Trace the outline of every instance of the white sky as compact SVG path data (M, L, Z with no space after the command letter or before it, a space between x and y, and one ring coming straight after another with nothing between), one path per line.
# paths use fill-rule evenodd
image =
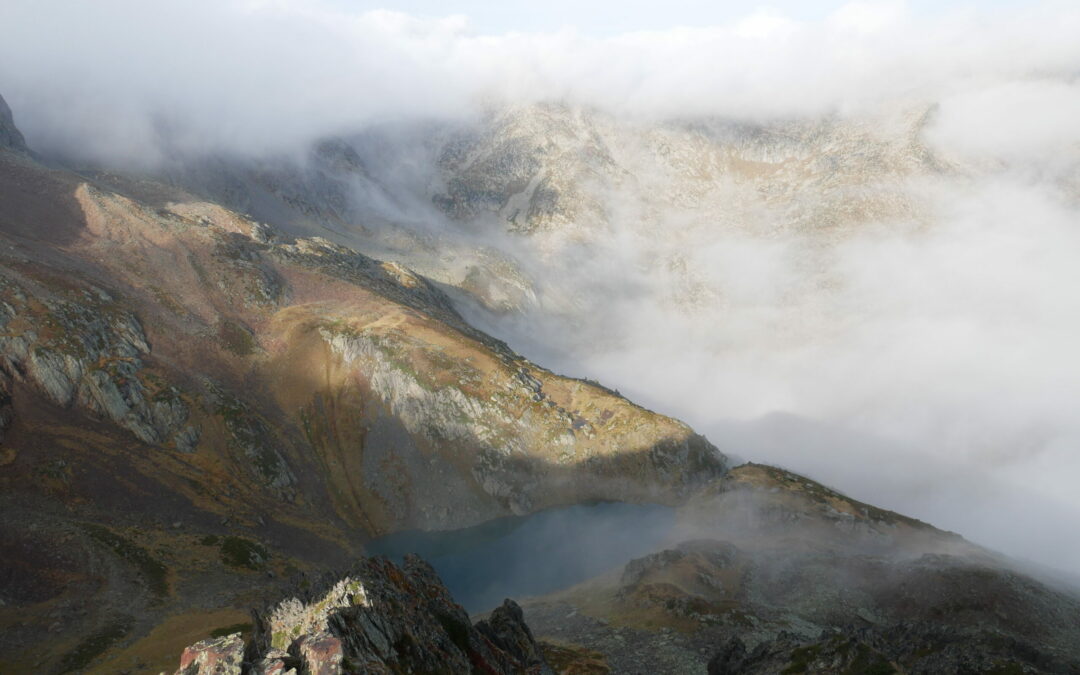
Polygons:
M820 20L851 2L847 0L545 0L394 0L328 0L328 4L343 9L358 11L382 9L429 17L466 16L471 30L484 34L498 34L508 32L531 32L570 29L593 35L610 35L634 31L661 30L675 27L713 25L731 22L751 14L766 12L780 14L796 20ZM897 0L895 4L905 6L917 15L961 11L996 11L1033 5L1029 0Z

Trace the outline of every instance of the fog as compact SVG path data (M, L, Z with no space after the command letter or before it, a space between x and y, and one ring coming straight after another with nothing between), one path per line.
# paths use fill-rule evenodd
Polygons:
M718 181L714 198L683 209L601 184L609 222L580 234L507 235L499 222L452 223L431 207L434 154L380 154L387 165L367 165L398 197L377 208L384 220L466 245L484 244L513 260L532 284L522 308L504 315L463 304L468 317L545 366L598 380L649 407L684 419L730 454L800 470L859 499L913 515L1014 555L1080 571L1080 414L1080 72L1080 10L1053 2L1014 12L980 13L970 8L921 17L898 2L852 3L822 21L802 22L764 11L727 25L595 37L570 29L554 33L477 34L464 17L420 18L386 11L351 14L328 5L297 2L197 2L169 7L143 2L52 3L8 1L0 10L8 34L0 46L0 86L31 146L45 155L124 168L153 168L175 157L301 155L317 139L413 122L467 126L503 105L555 100L595 111L618 139L674 119L706 118L767 127L799 120L893 120L898 111L931 111L918 139L944 170L888 172L858 189L901 197L915 206L855 219L836 229L794 226L790 208L751 201L756 187ZM618 148L617 158L653 194L680 187L631 148Z
M41 150L74 153L88 159L150 163L179 150L225 150L258 154L301 148L314 139L378 121L406 117L467 117L487 102L569 100L629 115L652 117L714 115L755 120L882 107L907 99L930 100L957 94L970 106L980 106L980 96L1005 105L999 116L1025 101L1076 104L1076 92L1063 83L1053 92L1028 84L1018 101L1007 88L1016 77L1075 77L1080 56L1080 12L1063 2L984 16L967 7L923 18L898 1L852 2L821 21L803 23L764 9L727 25L686 27L597 37L569 28L553 33L476 34L465 16L417 17L387 10L351 13L341 5L308 0L197 0L181 3L148 3L135 0L107 0L98 2L7 0L0 9L5 34L0 49L0 83L30 142ZM1076 117L1067 108L1040 112L1028 129L1038 135L1041 121L1053 121L1076 131ZM977 128L963 132L969 140Z
M548 254L544 261L562 261L544 285L539 304L562 306L561 296L572 294L581 307L564 323L541 310L519 322L492 321L487 326L542 362L605 382L645 405L683 418L729 453L802 471L861 499L919 517L1007 552L1072 569L1080 568L1080 542L1071 534L1080 523L1075 481L1080 472L1080 427L1074 406L1080 399L1080 362L1074 351L1080 328L1080 269L1074 264L1080 241L1076 207L1023 178L1001 177L983 183L926 187L936 212L932 229L870 227L832 249L823 263L810 242L743 239L697 234L689 244L666 230L665 237L590 246L587 255ZM683 283L655 260L687 245L698 268L717 272L703 282L724 300L686 308L671 299ZM825 264L834 283L824 287L816 282L819 264Z

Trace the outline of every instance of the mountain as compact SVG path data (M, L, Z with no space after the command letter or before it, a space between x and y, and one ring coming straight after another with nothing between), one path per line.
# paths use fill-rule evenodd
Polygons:
M628 234L649 243L651 255L642 265L669 269L677 278L673 301L691 306L723 302L705 283L710 273L689 255L707 229L711 241L723 236L768 242L784 237L800 240L801 265L809 271L808 288L827 283L830 250L864 227L900 219L929 224L932 210L920 180L969 175L975 169L930 146L923 136L936 111L932 104L857 118L838 117L754 124L712 119L628 121L597 110L559 103L492 108L478 123L424 123L387 125L317 143L299 156L178 158L160 169L162 179L276 225L293 235L323 236L342 244L377 250L416 269L496 314L523 312L534 302L538 287L552 283L526 256L532 255L558 270L568 244L605 249ZM547 309L575 313L580 297L556 299L548 295Z
M784 226L794 228L838 228L861 221L914 211L917 206L911 195L877 189L895 187L900 179L948 170L920 138L932 111L922 109L870 119L829 118L755 125L718 120L626 121L592 110L552 104L510 108L492 113L479 129L460 133L446 145L438 161L445 176L445 191L436 198L450 215L461 220L489 212L510 229L529 232L574 229L573 236L588 237L590 231L610 229L614 218L644 227L673 210L731 228L771 228L777 225L761 215L761 208L784 213Z
M672 545L570 589L521 602L529 625L539 640L605 655L610 672L707 672L711 675L771 673L1074 673L1080 669L1080 657L1074 636L1080 623L1080 595L1018 571L1008 560L924 523L853 500L804 477L772 467L747 463L734 469L680 509L681 526Z
M159 672L181 666L181 673L300 672L889 672L1080 672L1080 605L1075 590L1023 570L1006 558L928 524L860 502L797 474L758 464L739 465L684 423L641 407L599 383L555 374L475 326L474 315L522 313L536 298L536 262L552 263L562 240L601 243L614 217L661 245L666 224L649 214L678 207L691 228L708 214L729 214L718 226L769 237L774 209L819 252L873 215L919 216L918 193L863 188L963 170L933 154L918 139L927 111L897 115L893 127L836 120L765 127L681 121L650 128L566 106L541 105L495 112L478 127L439 125L390 129L319 143L303 158L182 158L146 175L44 162L27 149L4 105L0 124L0 432L0 670L7 672ZM397 532L455 530L556 507L601 501L668 505L677 517L663 547L580 584L470 618L426 563L366 558L374 538ZM689 263L675 299L691 312L702 293ZM603 326L603 314L572 293L554 304ZM485 242L520 243L531 256ZM658 264L675 264L667 247Z
M590 500L683 502L694 488L725 472L727 461L713 446L678 421L650 412L593 383L562 377L535 365L464 322L439 287L397 263L380 261L320 238L292 238L230 210L150 180L111 175L101 180L41 165L23 152L0 151L0 237L3 466L3 635L4 670L83 668L117 642L129 643L163 621L172 628L202 622L255 593L261 597L292 571L343 564L357 555L371 536L407 529L463 527L493 518Z

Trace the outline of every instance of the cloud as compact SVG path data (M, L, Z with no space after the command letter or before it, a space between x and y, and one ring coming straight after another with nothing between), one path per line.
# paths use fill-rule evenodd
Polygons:
M959 92L943 99L938 117L928 138L941 149L983 159L1022 163L1069 160L1080 147L1080 83L1073 81L1036 80L1006 82L974 90Z
M800 470L866 501L919 517L1011 554L1069 568L1080 564L1080 544L1062 532L1080 525L1074 478L1080 474L1080 427L1074 405L1080 398L1080 361L1074 355L1080 327L1080 270L1073 259L1080 246L1078 207L1048 185L1009 172L987 176L940 177L931 184L911 184L933 211L929 226L864 222L830 246L812 235L759 236L696 228L662 213L651 231L625 231L584 246L572 243L545 253L539 246L516 252L539 285L537 306L517 324L491 319L488 328L538 361L562 371L597 379L651 408L683 418L727 452ZM666 261L688 259L703 292L688 306L686 278ZM804 425L774 429L769 420L778 411L796 415Z
M569 29L550 33L475 34L464 17L419 18L391 11L350 12L322 2L227 0L169 4L114 0L91 3L11 0L0 9L0 22L9 30L0 48L0 85L31 141L43 151L77 153L95 161L149 161L178 151L277 152L300 148L315 138L390 119L470 116L485 102L561 99L627 114L657 117L714 115L755 119L855 110L908 97L931 99L959 94L970 83L1001 82L1039 72L1048 77L1073 73L1080 58L1080 10L1036 8L1000 16L955 13L931 20L917 18L901 2L860 2L845 6L821 22L796 21L777 13L759 13L729 24L591 37Z

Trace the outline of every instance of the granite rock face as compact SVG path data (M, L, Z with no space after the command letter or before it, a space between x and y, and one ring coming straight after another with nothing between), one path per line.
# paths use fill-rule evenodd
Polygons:
M264 612L255 612L255 635L245 647L238 635L201 642L185 649L177 675L238 675L242 672L260 675L303 673L313 675L401 673L452 673L553 675L516 604L508 599L485 620L472 625L465 610L455 602L430 566L415 556L408 556L401 568L383 558L363 558L345 577L325 589L289 599Z

